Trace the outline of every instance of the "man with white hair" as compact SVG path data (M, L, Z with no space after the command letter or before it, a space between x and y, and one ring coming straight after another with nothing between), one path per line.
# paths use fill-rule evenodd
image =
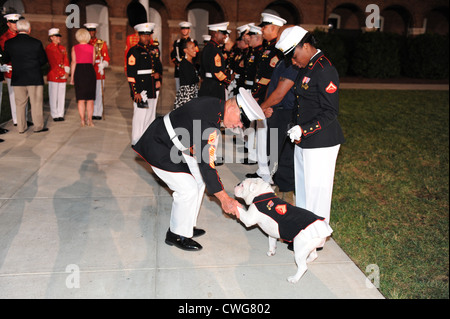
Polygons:
M191 238L203 235L206 231L196 228L197 220L205 190L218 198L225 213L236 215L241 205L225 191L215 165L215 155L217 148L221 124L227 128L242 128L252 121L264 119L264 114L260 107L252 97L250 92L241 88L238 95L226 101L213 97L200 97L190 101L166 115L158 118L153 122L133 148L142 157L152 166L153 171L160 179L164 181L173 192L173 202L169 229L166 234L165 242L169 245L185 250L196 251L203 249L201 245Z
M12 75L11 82L14 92L17 111L17 127L20 134L24 133L27 128L27 124L25 112L28 101L30 101L32 118L34 122L34 132L36 133L48 131L48 128L44 128L43 107L43 92L44 82L43 78L42 67L48 62L46 54L41 41L30 36L31 28L30 23L24 19L17 21L17 27L18 35L5 43L5 51L4 62L10 62L14 71Z
M10 39L14 38L17 34L17 27L16 23L23 18L20 14L14 13L6 14L4 17L7 21L8 30L0 36L0 46L3 51L5 50L5 42ZM14 126L17 126L16 105L15 101L14 90L11 85L12 69L10 63L2 66L2 72L4 72L4 76L7 84L10 104L12 118ZM34 124L31 122L26 123L30 126Z

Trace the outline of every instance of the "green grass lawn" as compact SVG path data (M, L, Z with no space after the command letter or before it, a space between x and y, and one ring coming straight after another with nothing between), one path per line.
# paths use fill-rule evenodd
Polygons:
M429 91L386 91L340 90L340 119L347 141L341 148L336 167L331 223L334 230L333 237L363 272L369 264L378 265L380 273L379 289L386 298L449 298L448 274L449 270L449 92Z

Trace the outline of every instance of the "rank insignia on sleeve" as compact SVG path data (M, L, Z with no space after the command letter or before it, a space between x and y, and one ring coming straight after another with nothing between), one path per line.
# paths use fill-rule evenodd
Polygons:
M280 59L276 56L272 58L270 62L270 66L273 68L275 68L275 67L277 64L279 60Z
M134 66L136 64L136 60L134 56L132 54L128 59L128 63L130 66Z
M217 54L214 59L215 63L216 68L217 67L221 67L222 65L221 58L219 54Z
M336 92L337 90L337 86L331 81L327 88L325 90L326 92L331 94Z

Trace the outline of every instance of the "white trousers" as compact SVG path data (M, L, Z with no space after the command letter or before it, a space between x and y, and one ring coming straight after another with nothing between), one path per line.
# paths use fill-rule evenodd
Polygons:
M155 174L164 181L173 192L173 202L171 211L170 226L170 230L175 234L190 238L193 236L193 230L196 225L198 216L205 191L205 185L199 169L198 164L195 158L183 154L191 172L191 174L183 173L176 173L162 170L152 166L152 168Z
M96 95L94 103L94 109L93 116L102 116L103 114L103 105L102 86L102 81L103 81L103 85L105 84L105 80L103 80L98 79L96 83Z
M17 124L17 115L15 97L14 90L12 86L11 85L11 80L10 78L6 78L7 85L8 89L10 104L12 120L13 120L13 124Z
M326 222L329 223L334 179L335 167L340 144L332 147L311 149L303 149L297 146L295 147L294 160L295 178L296 206L309 210L319 216L324 217Z
M50 109L51 115L53 119L58 118L64 118L65 104L66 86L66 82L57 82L49 81L48 84Z
M159 91L157 91L155 99L148 99L149 108L138 108L136 103L133 101L134 111L132 123L132 145L135 145L139 140L151 123L155 120L156 116L156 111L157 103L159 95Z
M261 121L257 121L256 130L256 139L257 137L256 149L258 164L258 169L256 173L264 180L267 182L271 182L270 171L268 163L267 148L267 141L268 127L266 118Z

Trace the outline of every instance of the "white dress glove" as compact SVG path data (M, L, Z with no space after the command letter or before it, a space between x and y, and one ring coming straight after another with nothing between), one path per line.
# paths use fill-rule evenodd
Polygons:
M0 65L0 72L11 72L12 68L12 66L11 65L3 64L5 65Z
M103 61L99 63L98 66L98 70L99 74L103 75L104 73L104 68L105 68L110 64L106 61Z
M302 131L300 126L298 125L297 125L293 127L286 133L288 133L292 143L296 142L294 141L299 141L302 135Z
M148 99L147 92L148 91L144 90L140 93L142 99L142 103L143 102L145 103Z

